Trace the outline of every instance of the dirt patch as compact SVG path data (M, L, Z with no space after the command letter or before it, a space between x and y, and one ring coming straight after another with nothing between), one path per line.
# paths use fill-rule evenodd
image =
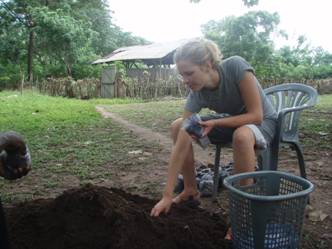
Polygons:
M302 243L302 249L323 249L332 248L332 209L330 208L332 195L332 185L331 181L332 169L329 165L332 159L332 154L330 150L320 149L314 144L311 146L304 147L304 155L306 163L306 167L308 178L315 186L315 190L310 197L310 204L304 222L304 227ZM171 140L159 133L143 128L131 124L117 115L107 112L104 108L100 107L96 109L106 118L111 118L147 141L159 141L166 146L162 146L166 149L161 152L166 162L169 156ZM295 152L290 150L290 148L280 148L279 169L280 170L299 175L298 164ZM229 211L226 191L222 191L217 198L217 202L213 202L208 198L202 200L202 207L207 210L225 214ZM200 166L200 162L207 165L213 163L214 155L214 147L212 146L204 151L200 148L194 146L195 152L195 158L201 161L196 164ZM232 150L225 147L222 151L222 162L226 163L232 160ZM152 171L166 177L165 173L166 168L155 170ZM311 134L300 134L302 140ZM135 193L140 193L140 186L135 189ZM151 196L157 196L155 192L151 192ZM161 189L161 185L160 187L155 189ZM140 183L135 184L140 185Z
M89 185L82 188L78 188L67 191L55 199L49 199L37 200L19 204L6 209L10 238L12 249L46 249L78 249L110 249L130 249L134 248L138 249L161 248L169 249L176 248L187 249L211 248L226 249L231 248L231 243L223 239L227 227L222 216L216 214L212 214L203 209L186 205L178 205L173 207L169 215L156 218L150 217L149 212L156 201L126 193L120 190Z

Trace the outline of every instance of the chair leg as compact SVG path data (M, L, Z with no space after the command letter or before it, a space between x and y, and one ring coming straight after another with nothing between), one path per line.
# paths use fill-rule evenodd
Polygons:
M270 170L270 150L268 147L267 149L262 151L258 151L257 159L258 167L259 165L259 170Z
M279 142L277 141L272 141L265 150L259 151L259 155L258 153L257 158L258 165L260 170L272 170L276 171L278 168L278 160L279 146Z
M260 151L257 160L258 158L258 165L260 170L272 170L276 171L278 167L278 149L275 144L270 144L269 147L264 150Z
M302 148L301 148L300 144L296 143L292 143L291 145L293 149L295 149L297 155L299 166L301 177L305 178L306 179L307 177L305 168L305 164L303 154Z
M219 182L219 167L220 163L221 145L217 143L216 148L215 156L214 171L213 184L213 188L212 199L215 200L217 195Z
M279 142L275 142L271 144L270 153L270 162L269 162L271 166L270 167L271 170L273 170L277 171L278 169L279 152Z

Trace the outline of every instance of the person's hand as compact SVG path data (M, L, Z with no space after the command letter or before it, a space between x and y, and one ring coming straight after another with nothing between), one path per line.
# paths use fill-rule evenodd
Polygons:
M151 211L150 215L154 217L158 217L163 212L167 214L169 211L171 207L172 203L172 198L170 197L163 197L153 208Z
M204 128L203 135L204 136L206 136L216 125L216 120L209 120L207 121L200 121L199 124Z
M29 151L25 142L24 141L23 137L19 134L10 130L9 132L1 133L0 136L0 175L7 179L11 180L19 178L26 175L31 169L31 159Z
M191 140L197 141L199 138L193 134L189 134L189 136L193 139Z

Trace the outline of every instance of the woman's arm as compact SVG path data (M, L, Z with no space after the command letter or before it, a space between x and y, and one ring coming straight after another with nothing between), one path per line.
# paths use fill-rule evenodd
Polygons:
M176 182L179 173L187 155L189 151L191 143L191 139L189 135L185 130L180 127L177 136L174 146L173 146L168 167L167 181L163 193L162 198L154 207L151 211L151 216L158 216L163 212L167 213L172 205L173 192ZM188 111L184 111L182 116L183 120L193 114Z

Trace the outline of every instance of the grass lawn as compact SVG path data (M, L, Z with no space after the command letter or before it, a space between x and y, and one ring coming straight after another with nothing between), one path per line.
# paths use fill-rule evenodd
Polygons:
M27 190L20 192L10 191L11 187L17 186L18 182L0 179L0 193L4 201L31 199L43 195L40 191L44 188L50 190L59 187L59 179L65 175L72 175L82 183L87 182L92 178L106 177L113 172L99 169L109 162L115 163L120 162L122 167L130 166L132 162L128 161L128 151L137 150L143 147L142 142L129 132L114 124L111 119L103 119L95 109L96 104L104 104L138 102L138 100L96 100L86 101L57 97L50 97L31 92L26 92L22 95L17 92L0 92L1 111L0 131L14 130L25 137L32 155L33 173L41 177L34 189ZM31 178L25 178L24 182L28 182Z
M88 182L92 179L111 177L113 170L105 170L104 167L111 162L129 171L144 163L136 159L134 166L128 157L128 152L142 149L151 150L159 145L150 145L151 149L134 135L116 124L110 119L103 119L95 109L95 105L105 105L109 111L117 114L131 122L168 135L170 123L176 118L181 116L184 100L174 100L147 102L139 100L102 99L84 100L71 99L59 97L51 97L28 91L22 95L18 92L0 92L1 111L0 131L14 130L24 135L28 143L32 156L34 170L40 175L39 188L27 190L23 193L9 191L12 183L0 178L0 191L6 202L15 199L31 199L43 194L38 192L44 188L50 190L60 187L58 176L72 175L81 183ZM304 113L301 124L302 140L305 145L326 148L331 148L332 114L332 95L320 96L318 105L313 109ZM149 163L153 163L155 159L151 158Z

